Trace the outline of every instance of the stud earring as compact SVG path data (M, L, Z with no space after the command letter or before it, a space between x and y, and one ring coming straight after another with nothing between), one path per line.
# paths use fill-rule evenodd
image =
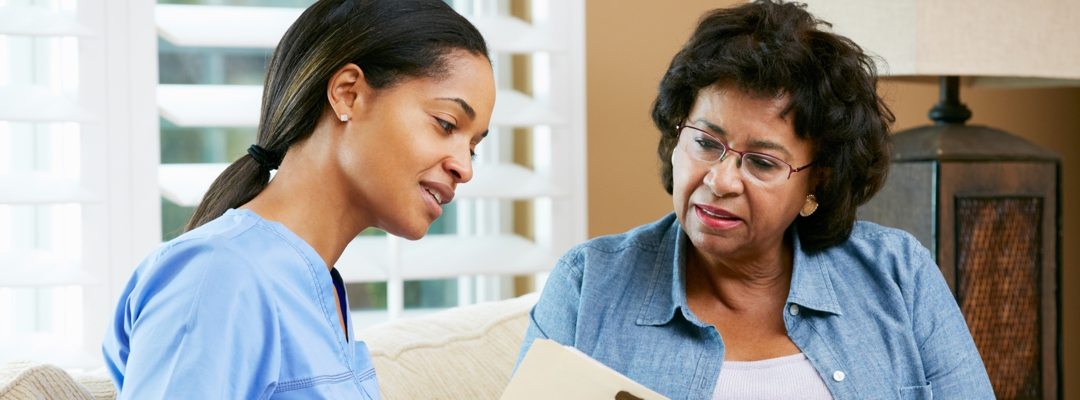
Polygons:
M350 118L347 114L341 114L340 117L339 116L341 122L347 122L351 119Z
M815 212L818 207L815 195L811 194L806 197L805 203L800 211L799 215L803 217L807 217L811 215Z

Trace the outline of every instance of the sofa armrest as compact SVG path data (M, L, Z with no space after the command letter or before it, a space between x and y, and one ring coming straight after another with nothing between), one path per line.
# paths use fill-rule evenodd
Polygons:
M44 364L27 361L14 361L0 367L0 399L67 399L90 400L110 400L115 399L117 393L114 385L103 368L89 373L72 375L60 368L49 364Z

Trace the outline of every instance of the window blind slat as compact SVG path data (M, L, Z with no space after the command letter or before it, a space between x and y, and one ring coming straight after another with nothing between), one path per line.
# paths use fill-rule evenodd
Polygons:
M80 267L77 262L56 254L39 250L0 252L0 267L3 272L0 276L0 287L30 287L76 285L94 285L99 284L100 280Z
M257 127L261 108L262 87L257 85L191 85L159 84L157 93L158 107L162 117L180 127Z
M63 94L57 93L44 86L32 85L11 85L0 87L0 120L16 122L92 122L97 119L74 100Z
M258 123L263 87L255 85L190 85L160 84L158 88L158 106L162 117L179 127L255 127ZM491 123L500 126L560 125L566 121L563 117L552 112L525 94L510 89L499 89L497 93Z
M467 198L523 200L544 197L554 197L561 196L565 193L549 180L528 169L516 164L506 163L496 163L498 164L475 165L473 179L467 183L458 186L456 198Z
M155 8L155 21L159 35L164 39L178 46L195 47L271 48L275 47L289 27L304 10L296 8L221 6L158 4Z
M499 89L496 95L496 103L492 115L491 124L502 126L525 127L539 125L559 125L565 123L565 119L523 93L508 89Z
M159 180L162 196L175 204L185 207L193 207L198 205L214 180L221 174L229 164L221 163L204 163L200 164L161 164L158 170Z
M9 5L0 9L0 34L7 35L38 36L93 36L92 30L78 22L72 13L54 12L43 7Z
M50 364L66 368L96 368L102 366L102 357L100 352L92 352L70 347L58 347L54 344L59 340L46 337L39 340L18 340L6 345L0 345L0 360L31 360L36 363Z
M513 233L487 236L429 235L417 241L401 241L401 273L402 280L444 279L464 275L487 274L529 274L547 270L557 261L556 257L531 241ZM389 256L386 251L388 238L384 237L358 237L348 246L335 266L346 282L373 282L386 281Z
M550 181L530 170L515 164L499 163L484 165L474 165L474 180L459 186L455 198L462 199L478 198L485 199L500 199L521 200L537 198L562 196L566 193ZM212 183L229 164L221 163L206 163L204 164L164 164L159 167L159 183L162 196L175 204L185 207L197 206Z
M511 16L493 16L474 17L469 19L485 38L490 49L496 52L522 54L545 51L561 51L566 50L561 46L552 40L550 35L522 20Z
M160 37L178 46L195 47L270 48L275 47L289 27L304 10L291 8L220 6L160 4L155 7L155 20ZM562 47L550 39L550 35L517 18L506 16L486 16L469 18L488 41L489 48L494 52L515 53L529 53L543 51L563 51Z
M93 275L82 269L61 268L46 268L24 269L20 266L16 265L17 270L5 271L0 280L0 287L43 287L72 285L89 286L100 284L100 281L94 278Z
M101 197L76 183L53 174L35 171L29 172L19 171L0 175L0 188L6 188L0 191L0 204L46 204L69 203L93 203L101 201Z

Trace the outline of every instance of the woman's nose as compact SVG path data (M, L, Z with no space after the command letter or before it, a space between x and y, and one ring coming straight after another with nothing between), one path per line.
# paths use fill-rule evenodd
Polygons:
M703 180L706 186L718 197L723 197L730 194L741 192L743 187L742 172L739 167L740 163L740 158L738 154L728 154L723 158L713 163Z
M467 147L464 152L464 156L462 156L460 151L456 152L457 154L451 157L444 163L444 167L454 178L457 183L465 183L471 180L473 176L472 157L471 149L470 151Z

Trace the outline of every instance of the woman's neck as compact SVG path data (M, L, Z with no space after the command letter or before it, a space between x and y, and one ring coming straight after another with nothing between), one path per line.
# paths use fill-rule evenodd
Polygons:
M333 154L327 140L318 140L330 136L313 134L308 139L293 146L286 155L277 174L264 190L252 200L239 208L251 210L265 219L281 223L311 246L324 261L328 268L332 268L350 242L362 231L372 225L372 218L361 205L356 204L355 198L347 193L344 179L327 154Z
M793 268L793 249L785 237L778 246L745 259L727 259L714 255L707 254L691 246L687 263L687 295L704 295L713 296L725 305L733 310L756 308L762 305L786 301L790 285ZM774 301L763 301L767 299Z

